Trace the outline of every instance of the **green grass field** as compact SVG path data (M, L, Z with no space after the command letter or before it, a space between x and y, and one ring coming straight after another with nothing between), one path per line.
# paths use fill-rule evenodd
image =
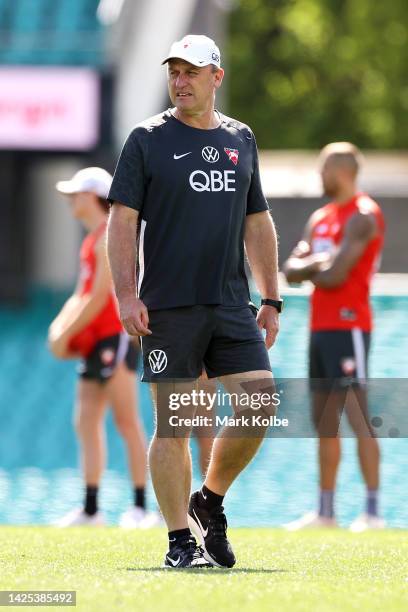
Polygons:
M77 590L77 609L87 611L147 611L164 610L217 612L223 610L326 611L408 611L408 532L394 530L355 535L341 530L330 532L318 530L299 533L288 533L275 529L231 529L230 536L238 561L233 570L208 569L202 570L165 570L161 568L166 547L166 532L161 529L145 531L124 531L117 528L78 528L63 530L44 527L1 527L0 532L0 590Z

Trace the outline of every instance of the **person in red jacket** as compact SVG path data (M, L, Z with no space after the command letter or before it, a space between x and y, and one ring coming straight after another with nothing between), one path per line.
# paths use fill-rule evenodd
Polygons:
M311 513L286 526L290 529L314 526L336 526L334 507L334 494L340 457L340 440L338 433L341 415L344 407L357 437L359 462L367 489L366 511L351 524L351 531L358 531L385 526L378 513L379 463L380 457L379 446L371 426L368 410L366 389L367 361L372 325L372 316L369 299L371 278L378 267L383 245L385 225L381 209L375 201L357 189L357 177L362 155L352 143L333 143L326 146L321 153L321 173L324 192L332 201L313 213L307 224L302 238L283 267L287 280L294 284L309 279L314 285L311 302L309 365L313 402L313 419L319 438L320 492L319 513Z
M80 444L83 473L86 487L83 507L73 510L59 522L59 526L90 525L100 525L105 522L98 504L98 491L105 463L104 414L109 404L112 408L115 423L126 444L130 471L134 488L134 503L121 517L121 525L125 527L146 527L158 521L158 514L145 512L146 459L146 443L141 423L137 413L136 382L136 369L139 351L124 330L119 319L106 252L106 230L109 207L106 198L113 177L100 167L80 169L71 180L58 182L56 187L59 192L68 196L73 216L81 222L88 232L81 246L79 278L75 290L49 328L49 346L55 357L63 359L80 357L76 403L75 424Z

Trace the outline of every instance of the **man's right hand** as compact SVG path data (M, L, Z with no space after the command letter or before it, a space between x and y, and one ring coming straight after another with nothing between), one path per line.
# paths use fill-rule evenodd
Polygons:
M119 302L119 310L121 323L126 331L130 336L142 336L151 335L151 331L148 327L149 321L148 310L141 300L133 296L128 298L122 298Z

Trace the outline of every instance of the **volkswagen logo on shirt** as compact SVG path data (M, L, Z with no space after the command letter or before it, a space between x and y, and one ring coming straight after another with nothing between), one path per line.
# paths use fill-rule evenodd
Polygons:
M166 353L162 350L156 349L149 352L148 359L149 363L152 373L158 374L165 370L167 366L167 358Z
M202 156L204 160L210 163L214 163L218 161L219 159L219 153L217 149L213 147L209 146L207 146L202 149Z

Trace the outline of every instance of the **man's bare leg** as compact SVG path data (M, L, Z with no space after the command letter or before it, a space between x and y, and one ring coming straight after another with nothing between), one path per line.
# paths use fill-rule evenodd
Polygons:
M201 474L205 477L207 472L208 467L211 459L211 455L214 441L214 437L207 437L199 430L196 434L196 440L198 445L199 451L199 461Z
M338 436L341 416L345 399L345 393L330 392L322 391L315 391L312 396L313 408L313 416L315 427L319 435L318 453L319 467L319 482L321 491L335 491L337 475L341 457L341 448L340 439Z
M319 438L319 462L320 484L321 491L334 491L336 485L336 481L341 455L340 438Z
M156 430L149 449L149 463L152 480L157 500L169 531L173 531L187 528L187 511L191 485L191 459L188 436L182 437L165 438L157 436L157 420L161 416L156 413L160 410L158 403L158 390L156 384L152 384L152 392L156 415ZM188 393L195 388L195 383L173 384L171 392L180 393ZM163 385L168 383L159 383Z
M77 394L77 400L75 416L75 425L80 443L82 465L84 477L86 485L98 487L105 464L105 439L103 418L107 402L107 398L106 391L102 385L95 381L80 379L78 383Z
M233 482L254 457L264 438L231 438L221 437L215 439L213 446L210 464L203 484L209 489L218 495L224 496Z
M103 522L98 512L98 492L100 480L105 466L105 457L106 451L104 425L104 415L107 405L107 399L106 390L103 385L96 381L80 378L77 385L74 418L74 423L79 441L81 464L85 487L85 494L83 506L70 512L58 521L59 527L66 527L85 524L94 525L99 525Z
M379 487L379 476L380 454L380 450L377 438L358 438L357 444L358 446L358 453L361 470L368 490L377 490Z
M217 437L214 441L211 458L204 484L207 488L218 495L224 496L233 482L256 454L263 441L263 436L268 428L258 428L258 437L233 437L234 427L224 427L221 437ZM243 394L244 390L239 384L243 381L264 381L269 378L273 383L273 377L271 371L254 371L221 377L220 380L229 393ZM256 393L255 389L251 387L251 392Z
M137 410L137 398L135 380L135 373L128 370L125 364L121 363L117 367L113 376L107 385L108 396L111 404L116 427L123 438L125 442L127 450L129 468L133 484L135 488L144 488L146 484L147 458L147 448L145 436Z
M357 445L359 461L362 474L366 484L366 507L364 515L372 517L378 518L378 499L380 459L380 451L379 444L372 427L369 414L367 392L363 385L351 389L347 397L346 410L349 421L357 438ZM353 531L360 528L358 524L360 517L352 523L351 528ZM381 518L376 526L383 526Z
M377 490L379 486L379 474L380 452L379 445L371 425L368 407L367 393L364 387L357 387L351 389L347 395L346 410L349 421L357 438L358 453L361 471L368 490Z
M335 391L328 392L322 391L315 391L312 396L313 406L313 414L315 426L319 436L318 450L319 470L319 482L320 486L319 497L319 516L323 519L328 519L333 522L335 516L334 501L334 497L338 470L341 458L341 444L339 436L340 421L343 410L346 395L344 391L339 392Z
M214 425L208 426L200 426L195 428L194 432L199 450L199 463L202 476L205 477L210 462L212 449L214 440ZM209 393L215 395L217 391L216 379L209 380L205 370L203 370L202 374L197 382L197 391L201 390L208 394ZM215 415L211 409L211 405L206 402L199 406L196 412L196 416L209 417L214 419Z
M236 417L246 417L249 425L225 426L220 435L215 438L209 467L201 490L192 494L189 507L189 525L203 549L204 558L211 563L220 567L233 567L236 561L235 556L226 534L227 523L222 506L224 496L232 483L253 458L260 446L267 430L266 426L252 426L252 416L272 416L275 411L272 405L274 389L273 377L271 371L253 371L221 377L220 380L228 393L236 395L236 403L233 407ZM249 407L252 403L243 401L244 398L261 392L270 396L269 405L259 413Z
M158 438L155 432L149 451L149 459L150 469L153 485L159 506L169 531L187 528L187 518L188 496L185 492L191 487L191 463L188 445L188 439L180 438Z
M341 454L341 444L338 436L341 416L345 399L345 392L334 390L320 390L315 389L312 393L312 415L314 426L319 437L317 450L319 469L319 489L318 512L309 512L300 518L285 525L288 530L293 531L310 527L331 527L336 526L334 507L334 497L337 475Z

